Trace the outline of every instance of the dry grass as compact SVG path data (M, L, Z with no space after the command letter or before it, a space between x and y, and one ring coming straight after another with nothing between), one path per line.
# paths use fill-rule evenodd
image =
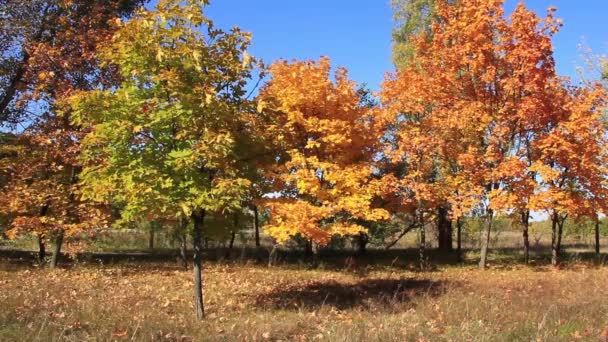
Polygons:
M276 340L369 341L537 341L606 340L608 319L608 270L577 263L557 272L545 266L535 268L500 266L481 272L472 267L445 267L429 274L395 269L370 269L353 272L303 269L291 267L269 269L262 266L250 265L206 264L205 277L207 320L200 322L193 319L191 303L191 273L171 264L76 265L70 268L51 271L5 261L0 263L0 341L253 341Z

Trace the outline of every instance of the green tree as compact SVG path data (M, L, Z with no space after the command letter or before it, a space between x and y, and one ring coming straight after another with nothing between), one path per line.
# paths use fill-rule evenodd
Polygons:
M253 66L253 61L246 52L250 37L235 27L229 33L218 29L202 14L206 1L189 1L161 0L155 10L141 12L133 19L121 24L112 42L103 48L101 55L106 65L116 65L123 80L119 87L78 93L69 100L77 124L93 126L91 132L83 141L83 157L88 163L82 174L83 196L88 199L105 202L116 201L125 203L121 220L127 222L145 215L149 219L173 217L190 221L193 226L192 230L195 306L198 318L204 317L201 274L202 241L206 216L238 211L251 182L242 175L239 167L241 146L248 143L244 106L245 87Z
M391 4L393 8L396 25L393 30L392 36L393 40L392 54L393 62L398 70L407 66L414 57L415 51L413 43L413 38L423 32L431 33L431 25L436 16L437 3L440 1L449 1L447 0L392 0Z

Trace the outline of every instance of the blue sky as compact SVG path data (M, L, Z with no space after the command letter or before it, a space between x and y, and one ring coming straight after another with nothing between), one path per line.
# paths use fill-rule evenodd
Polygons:
M344 66L348 68L353 79L360 83L368 83L371 88L377 90L386 72L393 69L390 57L392 15L389 0L308 0L304 1L282 0L213 0L206 13L222 29L237 26L253 34L253 43L250 53L269 63L280 58L315 59L323 55L330 56L333 66ZM608 26L605 21L608 10L608 0L527 0L525 4L543 16L550 5L558 8L557 16L563 19L565 25L554 39L558 72L566 76L576 76L575 67L583 65L579 46L582 42L598 54L604 54L608 47ZM517 0L506 0L507 14L518 4Z

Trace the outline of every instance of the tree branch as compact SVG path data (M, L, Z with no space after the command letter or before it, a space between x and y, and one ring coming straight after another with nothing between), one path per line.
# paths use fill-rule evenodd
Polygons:
M385 250L387 250L391 248L400 241L400 239L404 237L404 236L415 228L416 228L420 225L417 223L412 223L411 225L404 229L396 239L392 242L385 246Z

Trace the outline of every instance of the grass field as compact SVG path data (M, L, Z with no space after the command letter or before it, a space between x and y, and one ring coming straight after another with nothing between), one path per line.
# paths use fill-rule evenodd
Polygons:
M53 271L34 266L30 260L13 257L0 258L0 341L287 341L291 340L348 341L608 341L608 268L572 258L559 271L548 266L539 258L534 266L516 266L512 255L495 253L489 271L478 271L474 264L474 254L469 254L464 264L440 264L431 272L416 272L405 257L391 264L384 261L394 257L377 251L354 265L342 266L338 257L315 270L308 269L305 263L284 263L271 269L253 260L242 262L206 262L204 277L207 319L201 322L193 318L191 272L179 267L177 263L141 259L105 261L93 258L75 263L63 263L60 269Z

